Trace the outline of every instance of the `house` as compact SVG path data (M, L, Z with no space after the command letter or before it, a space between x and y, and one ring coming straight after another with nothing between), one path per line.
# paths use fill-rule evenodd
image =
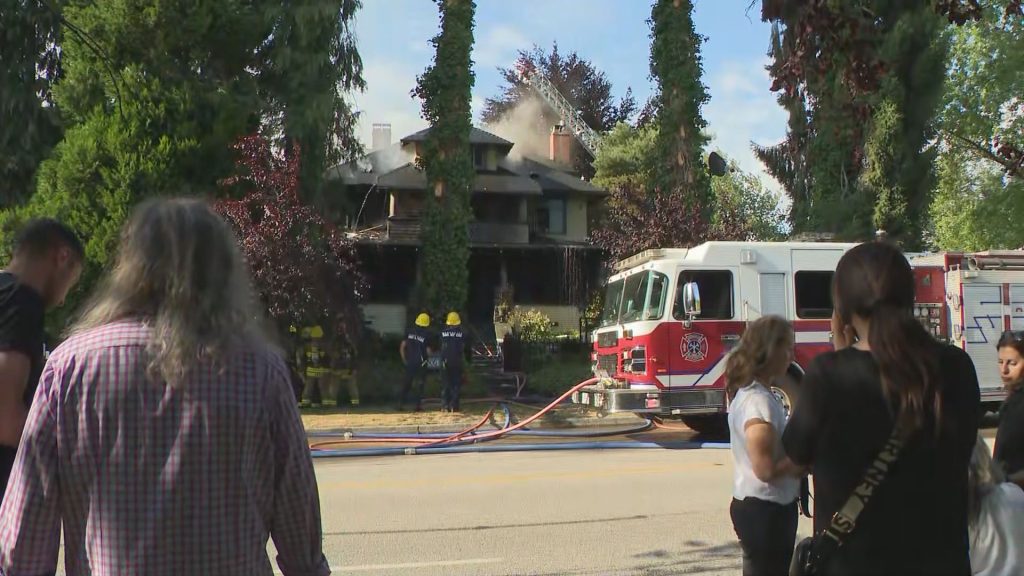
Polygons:
M471 197L472 219L470 226L469 297L465 314L467 322L482 334L493 334L495 305L499 301L540 310L554 320L556 331L579 331L581 311L600 273L601 253L588 239L597 210L607 193L570 171L572 135L557 126L551 133L548 158L530 158L515 153L515 143L474 127L469 138L476 171ZM331 168L326 176L330 187L348 207L347 229L356 242L371 288L363 311L372 328L380 333L399 334L405 329L409 313L407 309L416 282L422 211L428 193L425 173L415 165L429 128L374 151L359 160Z

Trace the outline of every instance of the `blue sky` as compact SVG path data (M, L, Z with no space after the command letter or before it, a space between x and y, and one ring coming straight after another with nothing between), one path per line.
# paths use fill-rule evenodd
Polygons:
M477 0L474 58L476 79L473 96L475 122L485 98L497 94L501 83L496 67L512 65L518 49L529 49L535 44L548 49L556 39L562 52L576 51L606 73L619 96L630 86L641 106L653 89L648 76L650 0ZM702 48L705 82L712 99L703 110L716 146L739 163L742 169L764 175L762 168L750 151L749 141L772 145L785 136L786 114L776 103L765 68L770 26L761 22L759 2L747 13L748 0L696 0L696 27L707 39ZM439 23L435 3L427 0L365 0L354 25L365 67L366 92L354 96L356 107L362 112L358 134L369 145L372 123L391 122L395 139L427 126L420 116L420 102L410 96L417 75L430 64L433 54L429 39L437 32Z

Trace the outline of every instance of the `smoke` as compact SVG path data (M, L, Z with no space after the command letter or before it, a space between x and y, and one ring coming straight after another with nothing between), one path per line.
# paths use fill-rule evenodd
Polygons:
M544 105L537 97L530 96L520 102L510 111L501 117L498 122L485 125L484 129L515 144L513 154L538 158L547 158L549 154L549 135L551 128L558 120L557 118L546 118Z
M358 164L359 171L372 171L377 174L384 174L413 161L414 157L411 151L402 150L400 143L394 143L387 147L373 152L359 159Z

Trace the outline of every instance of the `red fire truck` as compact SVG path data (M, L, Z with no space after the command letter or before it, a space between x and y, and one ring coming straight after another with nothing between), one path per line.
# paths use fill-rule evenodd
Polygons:
M786 377L772 384L772 389L788 409L797 398L803 368L818 354L831 349L832 280L839 258L855 244L804 242L757 243L741 242L709 242L693 248L648 250L618 263L608 281L599 328L594 332L593 370L600 382L575 393L572 401L610 412L630 412L663 416L678 416L694 430L720 430L726 406L724 373L726 356L740 338L747 322L771 313L792 320L796 333L795 361ZM995 344L1004 328L1024 329L1024 251L974 254L947 253L908 255L917 279L918 303L914 313L936 337L964 347L974 358L986 403L994 407L1004 397L996 365Z

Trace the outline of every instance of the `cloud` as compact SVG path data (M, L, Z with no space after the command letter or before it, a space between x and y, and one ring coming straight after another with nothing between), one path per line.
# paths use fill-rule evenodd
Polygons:
M372 136L372 124L377 123L390 123L392 127L392 140L396 141L401 138L424 128L428 125L420 116L420 101L410 94L416 84L416 76L421 70L401 60L387 60L365 61L364 75L367 85L365 93L354 95L355 108L361 112L357 128L357 135L362 143L369 147Z
M519 50L529 50L533 44L524 33L515 27L504 24L484 25L476 36L473 52L473 58L477 66L493 67L498 66L508 67L512 64Z
M761 176L769 188L777 193L781 193L781 185L768 174L751 149L751 141L761 145L769 145L781 142L784 137L788 116L776 101L776 95L770 91L771 80L765 67L767 60L763 58L749 61L727 61L705 77L712 99L703 111L713 138L713 144L738 164L745 171Z

